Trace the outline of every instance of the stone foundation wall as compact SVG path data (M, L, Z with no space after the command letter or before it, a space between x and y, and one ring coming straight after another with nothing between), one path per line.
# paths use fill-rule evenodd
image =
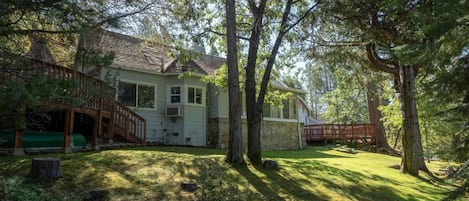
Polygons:
M304 135L303 125L301 123L299 127L297 122L291 122L269 121L264 120L262 124L261 133L261 145L263 151L276 150L300 149L300 142L298 138L298 131L300 132L301 140L301 147L304 148L307 146ZM228 118L213 118L208 120L208 134L207 138L208 140L207 144L214 146L221 149L226 149L228 144L229 136ZM244 149L247 150L247 131L246 120L243 120L243 126L242 128Z

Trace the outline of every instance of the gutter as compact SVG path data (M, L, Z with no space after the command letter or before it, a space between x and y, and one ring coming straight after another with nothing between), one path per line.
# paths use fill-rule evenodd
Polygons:
M303 149L302 144L302 138L300 130L300 112L299 108L300 109L299 105L300 103L298 95L297 97L296 95L297 99L297 126L297 131L299 144L299 148L302 149Z

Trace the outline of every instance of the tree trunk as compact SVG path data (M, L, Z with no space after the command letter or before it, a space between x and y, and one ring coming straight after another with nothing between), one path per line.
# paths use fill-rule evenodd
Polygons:
M242 106L240 102L240 96L237 53L236 34L235 9L235 0L226 0L227 36L227 56L229 93L229 139L227 155L226 162L233 164L240 164L244 163L243 154L243 150L241 122L241 112Z
M260 111L257 111L256 93L256 69L258 52L260 37L263 27L262 23L265 5L265 1L261 1L259 6L250 5L253 12L254 20L252 25L251 34L249 41L249 46L247 62L245 70L246 72L245 89L246 99L247 129L248 141L247 154L249 159L251 163L261 163L260 142L260 133L256 127L257 123L257 113Z
M55 180L63 176L60 167L61 163L60 159L56 158L34 158L36 159L32 159L31 168L31 177L39 179L48 180Z
M400 135L402 128L401 126L396 133L395 135L396 135L393 148L396 149L397 148L397 144L399 140Z
M261 125L262 121L261 117L262 113L258 109L259 105L256 105L256 111L254 112L254 116L252 120L250 121L249 125L250 129L248 129L248 134L249 138L248 143L248 159L249 157L251 163L256 164L260 164L262 163L261 152Z
M380 104L380 98L379 94L378 89L375 83L367 81L366 83L366 87L367 91L366 95L368 107L368 111L369 119L370 123L375 125L376 127L376 144L377 148L381 148L387 151L389 154L394 155L399 155L399 153L390 146L387 140L385 131L383 123L380 119L382 118L382 114L380 110L378 108Z
M400 97L402 106L403 124L403 153L401 167L401 172L412 174L410 175L418 176L418 170L428 171L424 162L422 145L419 126L415 95L416 94L415 85L415 80L417 76L417 67L413 66L404 66L400 68L400 89L401 95Z

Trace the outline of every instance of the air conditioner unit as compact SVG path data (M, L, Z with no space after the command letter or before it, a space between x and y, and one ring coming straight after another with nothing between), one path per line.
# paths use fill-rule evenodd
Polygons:
M181 114L181 110L179 106L170 106L172 107L167 107L166 110L166 116L169 117L178 117L182 116Z

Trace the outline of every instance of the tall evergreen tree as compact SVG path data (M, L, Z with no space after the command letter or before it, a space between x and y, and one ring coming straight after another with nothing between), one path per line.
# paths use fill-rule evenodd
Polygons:
M351 38L366 44L367 57L376 69L390 74L398 81L396 87L402 106L403 129L404 133L403 142L403 150L401 170L412 175L418 175L418 169L428 171L423 160L423 152L417 110L415 82L419 72L428 70L450 58L460 54L465 45L453 43L446 39L449 35L453 39L464 43L465 39L460 37L465 26L463 21L466 17L461 9L464 3L459 1L446 2L432 1L334 1L322 7L326 12L323 17L325 21L330 21L346 28L341 30L348 30L337 34L345 35L347 39ZM442 22L448 22L445 26L445 30L435 28L442 25ZM446 45L451 46L450 51L440 51Z

